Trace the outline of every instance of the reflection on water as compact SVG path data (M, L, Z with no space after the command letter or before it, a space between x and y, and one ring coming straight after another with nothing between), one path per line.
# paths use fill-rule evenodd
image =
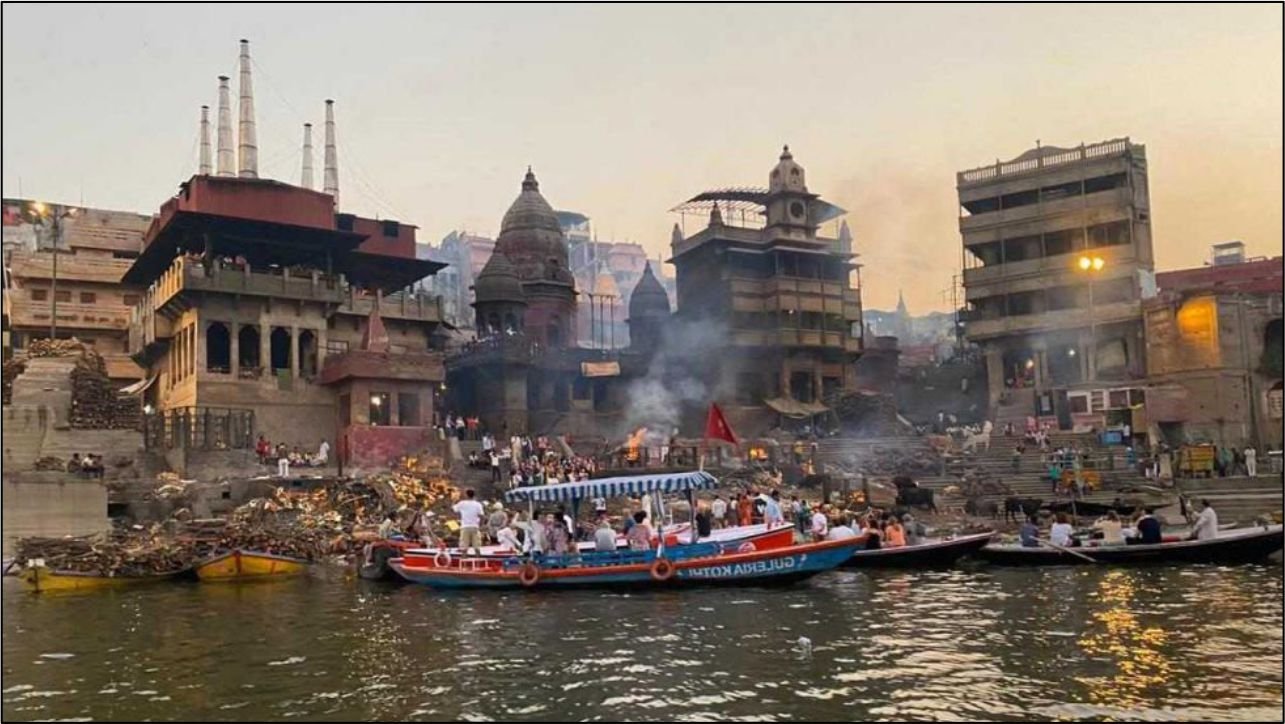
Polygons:
M984 570L935 572L835 573L787 590L704 590L685 593L441 594L418 588L371 585L330 571L297 581L244 586L182 585L63 597L32 596L6 580L3 592L3 719L43 719L465 719L887 720L1152 719L1281 719L1282 574L1279 566L1226 568Z

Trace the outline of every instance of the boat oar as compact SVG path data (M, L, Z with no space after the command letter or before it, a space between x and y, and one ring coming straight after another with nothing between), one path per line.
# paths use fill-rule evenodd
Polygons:
M1035 538L1038 542L1060 551L1077 557L1092 563L1098 563L1100 561L1076 550L1053 543L1048 540L1040 538Z

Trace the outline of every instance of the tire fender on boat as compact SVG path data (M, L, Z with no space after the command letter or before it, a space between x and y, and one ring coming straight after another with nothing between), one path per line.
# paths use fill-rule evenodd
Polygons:
M518 572L518 577L519 581L523 586L530 587L535 585L540 579L541 575L541 571L538 565L529 561L522 564Z
M653 580L661 582L669 580L675 574L675 566L668 558L658 557L652 564L650 568L650 575Z
M746 541L740 545L737 550L738 553L748 553L756 551L758 549L752 541Z
M452 561L449 551L445 550L441 550L434 556L433 561L434 565L439 568L445 568L449 567Z

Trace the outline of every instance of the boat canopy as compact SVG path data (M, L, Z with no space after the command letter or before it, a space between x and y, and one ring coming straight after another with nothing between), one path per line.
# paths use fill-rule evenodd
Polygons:
M714 476L703 470L681 473L657 474L605 478L551 485L523 487L508 491L505 496L508 502L534 501L541 502L565 502L594 497L617 497L624 496L637 497L650 493L675 493L714 488L719 483Z

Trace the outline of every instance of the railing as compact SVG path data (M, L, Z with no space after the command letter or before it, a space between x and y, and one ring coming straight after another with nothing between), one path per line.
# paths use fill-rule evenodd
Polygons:
M1124 153L1131 148L1130 138L1114 139L1091 145L1082 144L1077 148L1057 153L1041 155L1036 158L1007 162L996 161L995 164L957 172L957 182L961 184L975 182L999 177L1019 174L1043 168Z
M208 407L169 408L143 417L144 449L153 450L181 449L204 450L253 449L254 414L252 410L247 409Z

